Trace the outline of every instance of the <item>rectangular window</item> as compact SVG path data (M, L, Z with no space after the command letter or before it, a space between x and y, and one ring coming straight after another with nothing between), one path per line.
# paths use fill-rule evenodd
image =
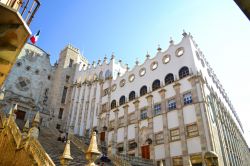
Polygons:
M62 96L61 103L65 103L67 92L67 90L68 88L64 86L63 92Z
M173 166L183 166L183 161L181 157L177 157L173 158Z
M71 58L69 62L69 67L72 67L74 62L73 58L72 60Z
M161 114L161 104L155 104L154 107L154 114L155 116Z
M66 75L66 79L65 80L67 84L69 82L70 76L68 75Z
M62 119L63 111L65 109L61 108L60 108L58 116L58 119Z
M168 101L168 109L169 111L172 110L176 109L176 103L175 99L172 99Z
M137 143L133 141L132 141L130 142L129 143L129 150L133 150L137 147Z
M184 94L183 97L184 105L191 104L192 102L192 96L191 92Z
M175 141L180 139L180 135L179 128L175 129L170 130L171 141Z
M56 127L56 129L60 129L61 125L59 124L57 124Z
M198 130L197 124L196 123L194 124L188 125L187 128L187 136L189 137L193 137L199 135Z
M147 109L142 109L141 112L141 120L147 119Z

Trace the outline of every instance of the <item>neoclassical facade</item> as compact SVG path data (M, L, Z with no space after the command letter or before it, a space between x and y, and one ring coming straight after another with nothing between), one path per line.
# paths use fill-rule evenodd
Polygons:
M136 62L134 67L129 69L128 65L123 64L121 60L117 61L112 54L109 61L106 56L103 61L99 60L89 64L87 59L83 57L78 49L70 45L61 50L58 62L52 66L49 61L49 56L46 52L34 45L26 44L9 76L4 86L5 96L0 109L8 109L13 104L17 102L20 108L24 107L21 111L25 112L24 121L30 117L28 112L41 111L42 122L48 126L67 132L72 131L77 135L88 138L93 130L97 131L98 141L102 146L105 153L123 154L155 160L156 165L176 166L189 165L198 166L205 165L209 161L217 162L221 166L246 166L250 164L248 147L243 135L243 130L239 119L226 93L212 69L190 34L184 32L181 40L178 44L171 40L168 48L164 51L159 47L156 54L152 58L148 53L143 63ZM20 100L16 102L17 95Z
M98 139L99 143L107 147L108 152L138 156L143 158L154 159L158 165L161 161L167 166L171 165L175 166L192 164L196 166L205 165L207 158L218 158L219 165L231 166L240 165L249 165L249 152L248 147L243 137L243 132L241 124L237 115L226 93L207 61L190 34L184 32L181 42L176 44L171 40L168 49L164 51L159 47L155 56L151 58L150 55L146 55L146 59L141 65L137 60L134 67L130 69L120 61L116 61L114 55L112 55L110 61L105 57L103 63L99 60L97 64L87 65L85 63L77 64L70 95L68 96L69 104L69 109L67 117L67 125L66 129L72 128L75 134L82 136L88 136L90 131L95 130L98 132Z

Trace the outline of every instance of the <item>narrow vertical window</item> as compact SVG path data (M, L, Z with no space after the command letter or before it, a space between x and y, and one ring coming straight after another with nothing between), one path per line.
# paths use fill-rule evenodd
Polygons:
M67 92L67 90L68 88L64 86L63 92L62 96L61 103L65 103Z
M72 60L71 58L69 62L69 67L72 67L74 62L73 58Z
M58 116L58 119L62 119L63 114L63 110L65 109L61 108L60 108Z

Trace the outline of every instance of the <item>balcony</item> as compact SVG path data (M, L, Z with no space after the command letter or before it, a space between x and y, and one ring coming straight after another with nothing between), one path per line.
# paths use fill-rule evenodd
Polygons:
M16 60L16 59L27 40L31 34L29 26L37 11L41 3L37 0L0 0L0 87L1 87L8 74Z

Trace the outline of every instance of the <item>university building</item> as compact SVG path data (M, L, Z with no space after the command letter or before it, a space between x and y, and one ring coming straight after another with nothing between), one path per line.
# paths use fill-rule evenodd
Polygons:
M154 159L155 165L178 166L187 165L200 166L206 164L206 160L210 160L214 164L222 166L246 166L250 163L248 146L243 136L243 131L241 123L226 93L215 74L191 35L184 32L181 40L178 44L171 40L168 48L164 51L159 47L155 56L146 55L145 61L141 64L137 61L131 69L120 60L116 60L113 54L109 61L106 56L103 61L99 60L91 64L81 55L79 50L70 45L66 46L61 52L58 62L52 66L49 61L49 54L36 46L30 44L26 44L10 74L4 86L5 94L5 100L1 101L1 109L6 111L16 102L21 103L17 113L17 119L23 120L30 119L39 110L42 118L42 125L51 127L66 132L71 132L87 140L93 130L97 132L98 142L104 153L126 155L150 159ZM19 101L16 101L18 95Z

